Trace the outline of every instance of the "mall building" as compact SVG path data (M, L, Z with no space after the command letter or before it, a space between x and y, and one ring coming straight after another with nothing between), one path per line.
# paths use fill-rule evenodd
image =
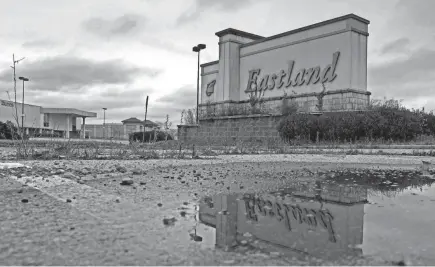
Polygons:
M86 118L97 118L97 113L70 108L46 108L39 106L28 104L24 104L24 129L26 134L32 136L74 138L101 139L101 138L114 139L128 139L129 134L135 132L158 130L162 127L156 123L149 120L145 122L134 117L124 120L120 123L86 124ZM0 122L10 121L16 125L17 117L21 126L22 108L22 104L11 101L4 100L0 100Z
M47 136L57 136L67 138L85 138L86 122L86 117L97 117L97 113L70 108L45 108L40 106L28 104L24 104L24 121L23 125L26 135ZM3 122L10 121L16 125L17 125L17 119L21 127L22 115L22 104L6 100L0 100L0 121Z

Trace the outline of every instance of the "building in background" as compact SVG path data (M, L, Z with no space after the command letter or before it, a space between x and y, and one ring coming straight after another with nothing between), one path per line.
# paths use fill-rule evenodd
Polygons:
M121 139L128 139L129 134L135 132L143 132L144 121L140 120L135 117L131 117L118 123L106 123L105 125L101 124L95 124L87 125L86 130L86 136L92 139L106 138ZM147 120L145 124L145 131L160 130L161 127L156 123L149 120Z
M138 119L134 117L129 118L119 123L91 124L86 124L86 117L97 117L97 113L70 108L45 108L37 105L25 104L24 107L24 132L31 137L47 137L78 138L83 138L98 139L105 138L122 139L127 140L130 133L143 131L144 121ZM17 126L17 118L20 126L21 124L22 106L20 102L15 105L14 101L0 100L0 121L5 122L10 121ZM145 124L145 131L160 130L161 126L153 121L147 120ZM170 133L173 137L175 136L172 129Z
M27 135L34 136L57 136L67 138L84 138L83 129L86 129L86 117L97 117L96 113L70 108L45 108L40 106L28 104L24 104L24 130ZM5 122L10 121L17 126L17 119L20 126L21 126L22 109L22 104L11 101L4 100L0 100L0 121ZM77 119L79 119L79 123L77 125Z

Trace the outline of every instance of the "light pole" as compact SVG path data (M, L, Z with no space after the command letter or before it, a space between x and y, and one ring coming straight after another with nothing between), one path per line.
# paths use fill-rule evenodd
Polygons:
M22 128L21 131L23 136L21 137L24 137L24 115L25 117L24 108L24 103L25 87L25 82L28 81L29 81L29 79L25 77L21 77L20 75L19 80L23 80L23 84L22 91L23 89L22 98L22 108L21 123L22 121L21 128Z
M16 103L17 103L16 85L16 64L17 64L21 61L25 59L24 57L18 60L15 60L15 56L13 53L13 66L9 66L13 69L14 87L14 91L15 103L15 114L18 114L17 107ZM18 124L19 124L18 120L17 123Z
M199 53L198 54L197 71L197 96L196 115L196 123L199 124L199 120L198 116L199 112L199 85L200 67L200 51L206 48L206 45L204 44L199 44L191 49L193 50L191 51Z
M102 108L103 110L103 115L104 113L103 118L103 139L105 139L105 110L106 112L107 108Z

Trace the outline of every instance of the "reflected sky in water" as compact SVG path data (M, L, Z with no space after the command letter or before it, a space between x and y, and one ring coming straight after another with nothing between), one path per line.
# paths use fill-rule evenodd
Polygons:
M203 246L214 247L225 250L237 250L246 251L258 249L298 258L302 258L308 255L323 259L332 260L345 257L381 257L386 260L401 260L409 257L423 259L423 261L435 263L435 238L435 187L430 184L435 181L414 181L403 186L384 180L378 186L358 184L352 181L344 183L322 179L309 182L300 182L274 192L259 195L246 193L223 194L203 198L199 206L198 222L195 233L202 237Z

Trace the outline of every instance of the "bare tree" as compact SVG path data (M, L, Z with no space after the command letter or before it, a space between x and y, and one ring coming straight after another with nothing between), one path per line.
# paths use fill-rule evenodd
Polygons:
M195 113L196 115L196 109L194 108L192 109L183 110L181 116L181 123L187 125L192 125L196 124L196 118Z
M266 90L256 89L258 88L254 89L256 90L250 91L249 98L249 102L251 106L251 113L256 113L256 109L261 110L261 106L263 104L264 100L264 95ZM258 104L260 107L257 107Z
M167 113L166 118L166 119L163 126L164 126L166 137L166 141L167 141L169 133L169 130L172 125L172 122L169 121L169 116Z

